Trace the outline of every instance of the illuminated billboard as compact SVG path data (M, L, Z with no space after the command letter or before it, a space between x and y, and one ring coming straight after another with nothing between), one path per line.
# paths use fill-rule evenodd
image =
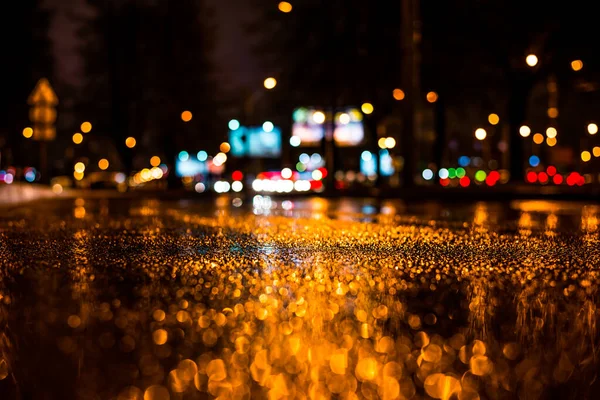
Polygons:
M262 127L247 127L241 126L234 130L229 130L229 142L231 146L231 154L235 157L277 158L281 156L281 130L270 122L266 122Z
M293 114L292 137L296 138L295 143L301 146L316 146L320 144L326 132L327 121L330 121L330 117L324 111L314 108L297 108ZM333 137L337 145L344 147L358 145L364 140L363 115L359 110L354 108L347 108L340 112L336 113L335 118Z

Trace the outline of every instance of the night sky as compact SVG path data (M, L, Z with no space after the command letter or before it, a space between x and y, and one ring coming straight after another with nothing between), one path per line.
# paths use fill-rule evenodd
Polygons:
M234 90L243 87L255 88L258 82L262 82L262 75L259 69L257 60L252 56L247 37L243 31L243 25L245 20L251 13L246 2L242 0L207 0L208 4L215 9L217 30L216 49L214 56L214 68L218 73L215 77L221 82L227 82L226 89ZM67 12L72 11L80 13L86 12L83 0L47 0L47 6L55 11L55 16L52 24L51 33L56 59L57 77L59 81L75 85L79 82L81 75L81 60L77 53L76 24L69 19Z

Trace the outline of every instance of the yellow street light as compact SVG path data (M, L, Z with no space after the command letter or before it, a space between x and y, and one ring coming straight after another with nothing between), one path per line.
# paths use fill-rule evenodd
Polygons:
M313 113L312 118L315 123L319 124L323 124L325 121L325 115L324 113L320 111L317 111Z
M79 181L80 180L82 180L84 176L84 172L73 171L75 172L73 174L75 179Z
M496 125L499 123L499 119L500 120L498 115L494 113L493 113L488 116L488 120L491 125Z
M475 132L475 138L481 141L485 139L487 136L487 132L482 128L478 128Z
M598 128L597 124L593 123L590 123L587 127L588 132L590 135L594 135L598 132Z
M593 149L593 153L594 157L600 157L600 146L595 146Z
M133 137L128 137L125 142L126 146L129 148L134 148L136 145L136 139Z
M370 103L364 103L363 105L362 103L361 109L363 113L368 115L373 113L374 109L373 105Z
M98 166L101 170L105 170L108 169L109 165L109 161L106 159L104 158L100 160L99 159Z
M83 135L80 133L75 133L72 137L72 139L73 143L77 144L81 144L83 140Z
M405 94L404 91L398 88L397 88L393 90L393 96L395 100L400 101L404 99L405 98Z
M281 12L286 13L288 13L292 11L292 4L286 1L283 1L279 3L278 8Z
M33 129L31 127L27 127L23 129L23 136L26 138L31 138L33 135Z
M74 167L74 169L76 172L83 173L85 170L85 164L82 162L77 162Z
M575 60L571 62L571 67L573 70L574 71L580 71L583 67L583 62L580 60Z
M558 117L559 113L557 108L555 107L550 107L549 109L548 107L547 113L548 117L554 119Z
M547 145L550 147L552 147L556 145L557 143L557 139L554 137L548 137L546 140Z
M557 134L557 132L556 128L552 127L548 127L546 131L546 136L549 138L556 138Z
M387 137L384 142L386 148L391 149L395 147L396 145L396 140L392 137Z
M527 65L531 67L535 67L538 63L538 58L537 56L533 54L529 54L528 56L527 54L526 61Z
M533 139L534 143L539 145L543 143L544 139L543 135L540 133L536 133L535 135L534 133Z
M386 138L380 138L378 141L378 145L381 149L385 149L386 147Z
M152 156L150 160L150 164L154 167L158 167L160 165L161 161L160 157L156 156Z
M435 91L431 91L427 93L426 98L429 103L435 103L438 99L439 96L438 95Z
M82 132L85 133L89 133L92 129L92 125L91 123L86 121L87 122L83 122L80 127Z
M587 162L590 161L591 157L591 155L589 151L583 151L581 154L581 159L583 162Z
M191 112L187 110L181 113L181 119L185 122L190 122L193 116Z
M269 90L273 89L277 85L277 81L276 79L272 77L269 77L264 80L264 87Z

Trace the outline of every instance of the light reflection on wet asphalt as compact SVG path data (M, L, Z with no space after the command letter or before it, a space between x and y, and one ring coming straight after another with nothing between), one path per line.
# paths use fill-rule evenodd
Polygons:
M189 201L68 199L12 209L0 215L0 399L243 399L256 398L511 399L598 398L598 290L600 206L540 201L452 205L430 202L418 204L365 200L283 200L258 197L244 201L223 197L213 201Z

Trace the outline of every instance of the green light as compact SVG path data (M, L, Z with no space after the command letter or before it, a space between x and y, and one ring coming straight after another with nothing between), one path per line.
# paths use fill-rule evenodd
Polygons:
M300 172L304 172L306 170L306 166L301 162L298 162L296 165L296 169Z
M456 177L461 178L463 178L466 174L466 172L464 168L460 167L456 169Z
M453 168L449 168L448 171L448 178L452 179L456 177L456 170Z
M485 180L487 176L486 172L482 170L478 170L475 175L475 179L480 182L486 181Z

